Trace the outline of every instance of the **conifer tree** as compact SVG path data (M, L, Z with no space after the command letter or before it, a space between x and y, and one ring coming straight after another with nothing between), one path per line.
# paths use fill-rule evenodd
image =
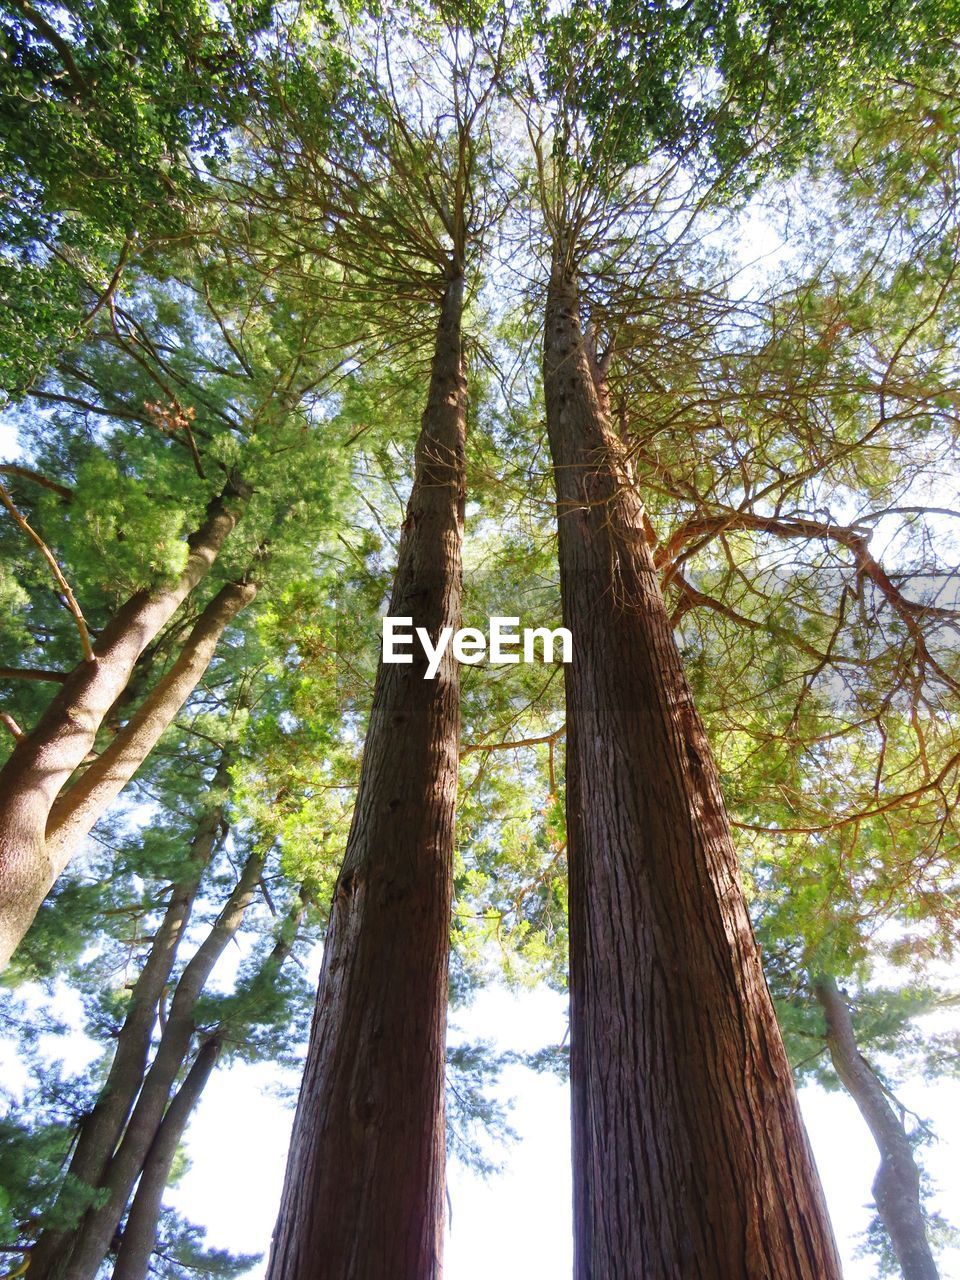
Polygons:
M443 1078L460 711L459 668L448 649L435 679L428 680L422 650L407 664L379 664L350 833L333 897L314 1021L269 1269L272 1280L305 1278L321 1267L332 1277L423 1277L441 1274L445 1151ZM338 217L338 259L388 320L387 338L405 343L396 303L403 297L433 322L429 378L387 613L410 619L435 642L443 630L461 625L461 560L466 484L467 383L462 314L491 204L478 186L491 81L479 66L479 48L466 27L455 20L418 48L419 58L433 60L451 82L427 87L414 114L396 85L409 72L400 46L387 41L374 66L370 119L360 163L333 167L334 190L319 188L314 197Z
M788 10L715 29L687 11L634 14L613 4L598 15L560 15L548 31L545 80L555 99L548 127L531 120L549 260L542 363L547 425L555 476L564 622L578 638L577 657L567 670L567 831L570 872L570 975L576 1276L615 1275L624 1268L648 1275L834 1276L839 1262L749 919L715 762L674 638L652 554L642 472L634 474L629 441L616 431L609 379L621 327L658 305L683 227L770 160L759 140L768 127L787 160L791 144L810 145L760 105L788 91L844 94L844 79L818 81L843 47L840 29L809 30ZM722 87L689 109L679 87L709 49ZM856 56L884 65L899 35L890 29ZM904 12L899 39L910 41L913 18ZM745 49L766 51L758 60L740 61Z

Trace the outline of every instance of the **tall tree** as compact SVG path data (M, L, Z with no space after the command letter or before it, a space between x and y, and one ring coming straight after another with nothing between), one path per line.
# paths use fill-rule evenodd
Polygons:
M654 553L676 605L673 614L728 784L727 795L751 881L753 911L792 1059L833 1088L840 1081L877 1137L883 1160L873 1189L878 1214L868 1240L883 1256L929 1275L935 1236L946 1229L927 1208L918 1141L924 1133L890 1097L890 1080L909 1071L918 1039L909 1021L934 1006L922 977L932 954L951 955L956 947L957 832L952 795L957 774L955 606L952 355L957 339L956 119L952 108L936 111L937 154L955 158L944 167L921 145L906 163L892 160L904 138L926 138L932 101L944 102L942 76L927 74L907 84L893 82L847 119L818 163L803 228L792 233L805 250L769 288L757 334L745 318L720 350L737 384L737 409L716 398L701 455L710 459L702 485L684 467L669 437L686 415L672 389L673 423L652 448L638 437L638 452L681 503L675 482L684 477L703 514L686 517ZM902 993L877 989L877 963L908 968ZM923 1074L950 1069L933 1034ZM727 514L715 522L708 512L716 500ZM701 369L714 365L701 344ZM643 392L631 412L645 415ZM701 607L712 623L690 619ZM819 1068L826 1050L836 1061Z
M185 641L176 666L169 671L121 732L68 792L61 796L66 783L88 756L103 721L126 688L139 658L210 568L237 521L250 490L230 480L208 506L205 522L188 538L188 563L172 584L139 591L120 608L70 674L34 729L20 734L13 752L2 771L4 795L0 818L0 963L6 964L64 866L105 807L118 794L179 709L208 662L224 628L255 592L252 583L221 590Z
M32 728L15 723L16 746L3 767L4 795L0 810L0 962L7 963L43 899L79 845L156 745L204 673L225 630L256 596L268 540L288 548L292 514L318 510L328 499L340 466L318 467L293 497L288 482L290 439L306 451L325 446L306 432L303 414L330 358L317 350L316 324L301 322L280 301L264 324L246 325L243 298L230 267L221 260L221 281L213 284L190 254L165 266L183 276L173 287L141 277L134 298L114 301L101 327L42 384L20 414L27 442L38 426L26 408L52 405L68 435L60 446L40 437L51 470L76 481L68 495L44 505L49 489L16 477L40 518L37 532L11 499L8 512L31 540L34 562L43 554L80 630L85 654L72 670L49 674L61 687L45 707L35 691L25 704L36 718ZM49 596L22 554L23 580ZM32 670L28 660L6 670L14 685ZM185 542L180 529L199 517L200 521ZM88 603L89 628L75 597ZM253 515L230 540L252 503ZM28 633L20 652L34 647ZM309 519L299 532L309 537Z
M889 1235L905 1280L938 1280L939 1274L927 1237L920 1195L920 1175L910 1140L876 1073L860 1052L846 1000L831 975L819 975L814 984L817 999L823 1009L826 1026L826 1041L834 1069L861 1112L880 1151L881 1163L873 1184L873 1192L879 1215Z
M409 664L379 665L352 824L332 902L315 1015L268 1274L275 1280L305 1280L321 1267L332 1278L432 1277L441 1274L445 1144L443 1091L449 935L460 724L458 666L448 649L434 680L425 678L426 658L415 651ZM482 234L485 203L475 184L490 80L480 72L477 46L456 23L418 52L444 68L450 84L428 88L415 113L392 86L403 70L388 43L381 55L382 88L373 87L372 131L380 147L357 168L344 168L331 195L340 230L339 260L366 274L366 290L386 285L436 317L428 387L388 612L411 620L433 640L460 625L461 553L466 485L466 381L462 321L468 268ZM391 305L391 325L402 323Z
M596 15L560 15L552 26L545 79L556 106L547 138L533 129L549 258L542 356L547 427L555 476L564 621L575 637L575 660L567 669L567 827L570 874L571 1085L573 1098L575 1274L582 1278L631 1271L648 1275L837 1276L839 1262L751 927L713 755L677 650L649 543L650 525L641 498L647 476L637 473L611 410L609 376L618 327L640 314L669 272L670 247L688 219L772 160L757 143L765 128L783 143L782 120L762 109L783 90L827 93L825 72L850 34L845 19L815 32L792 8L739 21L721 5L716 28L698 11L661 9L637 15L613 5ZM692 104L680 87L710 61L720 86ZM880 64L910 35L910 14L900 14L901 27L872 48ZM746 48L766 51L755 63L741 60ZM632 295L610 307L619 287Z
M508 182L540 196L498 246L521 249L491 273L494 294L539 269L528 248L539 224L547 309L542 362L558 512L563 609L576 643L564 727L557 669L466 673L464 852L456 868L457 983L479 973L483 944L496 940L510 970L563 979L567 861L570 868L578 1274L834 1275L835 1261L749 926L719 780L762 887L774 863L803 901L884 917L883 899L914 889L926 904L955 829L945 799L960 766L950 704L960 677L941 630L957 622L950 603L894 574L869 537L896 520L917 568L936 571L935 522L912 491L953 445L955 203L934 139L953 102L904 83L883 86L898 108L915 93L914 114L893 129L923 142L910 166L859 139L840 181L901 220L851 223L827 180L815 189L832 214L786 285L736 301L719 265L718 224L725 204L808 151L858 84L879 95L880 77L950 55L952 14L926 2L837 5L814 19L803 5L626 5L615 1L516 24L509 62L536 152L533 183L517 161L511 120L498 139L500 171L488 163L487 84L502 69L498 40L417 13L411 27L358 28L336 49L308 6L261 66L261 107L225 147L223 83L192 105L198 67L247 64L188 3L182 51L158 12L16 4L4 29L24 90L41 95L49 154L29 155L21 111L14 138L35 184L17 250L26 279L48 276L63 304L9 349L32 393L22 418L32 453L4 466L1 671L11 688L3 719L22 752L74 679L76 632L103 643L118 610L180 581L205 504L229 494L235 529L99 702L83 748L35 826L37 862L75 847L139 766L144 800L183 743L214 738L209 707L257 686L235 783L251 824L231 837L255 860L278 842L292 884L319 870L325 897L351 789L373 664L344 649L374 643L394 545L365 468L372 459L406 511L390 608L436 633L459 622L466 399L463 319ZM379 670L359 796L331 911L332 924L272 1266L273 1275L369 1275L438 1274L442 1211L442 1056L459 692L449 654L436 682L422 680L422 663ZM229 1036L170 949L218 894L195 875L203 819L144 916L158 931L108 1075L41 1236L21 1222L37 1269L89 1278L119 1247L117 1271L132 1280L146 1268L178 1137ZM532 525L546 493L525 324L513 317L470 334L472 408L482 399L501 458L471 458L504 477L483 499L464 613L554 609L553 549ZM338 493L340 576L362 578L338 637L315 517L347 467L365 505L360 518ZM56 184L67 154L97 177L129 156L128 124L148 153L110 209ZM45 937L80 948L72 923L92 888L68 878L44 908L19 964L41 964ZM426 397L412 473L396 460L387 395L408 407L404 446ZM955 930L943 897L923 923L939 941ZM172 199L153 221L141 198L155 177ZM196 197L229 160L215 215ZM110 96L97 110L66 62ZM42 383L34 373L62 343L73 344ZM885 246L899 237L924 250L898 262ZM527 406L513 404L517 368L531 377ZM806 968L847 979L835 953ZM544 36L540 62L522 56L533 28ZM169 1021L163 986L182 981Z
M145 1275L155 1241L162 1197L183 1132L220 1055L255 1057L278 1052L290 1027L303 1029L309 995L306 983L281 981L281 969L295 946L306 909L305 890L287 891L270 868L276 901L288 901L271 946L258 945L226 996L207 989L209 977L261 894L266 856L231 827L226 808L228 758L222 754L208 791L201 784L195 833L187 848L176 848L183 837L171 812L161 814L163 828L147 829L136 859L133 851L121 870L120 883L137 870L147 883L136 900L136 883L112 887L107 901L126 898L126 909L109 907L125 931L138 924L145 929L146 956L129 994L109 1068L94 1106L81 1118L72 1135L72 1157L39 1221L24 1220L18 1225L35 1275L91 1277L117 1252L116 1266L129 1276ZM181 796L186 780L181 762L155 776L165 802ZM109 968L125 941L100 933L96 968ZM91 1008L101 1001L101 1016L115 1014L118 994L108 983L105 991L86 993ZM258 934L272 935L262 918L253 925ZM229 860L239 854L243 863L238 877ZM174 884L162 884L173 857ZM28 1131L21 1143L27 1147L34 1136ZM148 932L152 920L159 921L154 935ZM110 928L108 915L101 916L102 926Z
M272 1276L305 1277L323 1260L333 1276L439 1275L443 1208L444 1133L442 1084L459 720L458 668L450 657L432 681L424 679L425 659L408 666L381 667L376 686L353 825L332 905L317 1006L271 1263ZM446 627L459 627L459 550L463 524L466 399L460 332L464 268L457 262L444 292L431 380L390 609L435 637Z
M625 1258L645 1273L668 1276L679 1266L714 1276L838 1276L839 1265L749 920L712 753L681 665L644 530L643 510L625 466L623 450L601 403L599 382L581 328L575 279L561 257L553 263L547 308L544 367L547 419L556 474L564 621L577 638L576 656L567 673L567 823L570 871L571 1082L574 1124L576 1267L578 1276L613 1275Z

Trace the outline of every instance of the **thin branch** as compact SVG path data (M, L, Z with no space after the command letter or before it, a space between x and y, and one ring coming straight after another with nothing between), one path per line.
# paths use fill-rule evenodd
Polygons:
M25 479L56 493L66 502L72 502L74 494L71 489L31 469L18 464L10 463L1 463L0 468L0 473Z
M552 747L566 732L566 724L551 733L546 735L488 744L472 744L463 748L460 753L461 758L476 752L488 753L494 751L530 747L540 745L548 745Z
M9 731L16 740L20 741L25 735L24 731L12 715L6 712L0 712L0 721Z
M52 45L62 59L64 66L78 97L87 97L89 93L89 85L76 64L70 45L50 23L26 0L13 0L14 6L25 20L32 26L35 32Z
M35 682L41 681L63 683L68 677L68 673L47 669L23 668L4 666L0 666L0 680L21 680Z
M20 529L34 542L45 558L63 594L69 609L75 620L80 637L85 660L90 663L97 661L90 641L88 628L79 605L68 583L53 554L42 539L15 507L6 488L0 482L0 501L6 508Z
M111 303L119 285L134 238L132 235L128 235L125 239L114 271L106 289L88 313L84 316L81 327L86 327L106 304Z

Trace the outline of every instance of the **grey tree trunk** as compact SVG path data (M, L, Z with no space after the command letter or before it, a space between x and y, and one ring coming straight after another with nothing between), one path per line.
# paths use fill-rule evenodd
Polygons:
M219 1056L226 1036L237 1032L221 1025L204 1040L186 1078L171 1101L149 1150L123 1231L112 1280L145 1280L156 1241L163 1197L176 1151L190 1118L200 1099ZM275 981L293 948L306 910L307 900L302 890L295 898L279 930L275 944L261 965L260 978L267 981Z
M568 729L567 802L570 911L571 1078L573 1126L575 1277L580 1280L837 1280L841 1269L744 900L737 863L712 754L686 680L644 533L643 514L618 438L605 412L602 380L582 333L576 280L557 263L548 290L544 358L547 425L555 473L564 622L573 634L573 663L565 667Z
M93 647L95 661L82 661L70 674L34 729L23 736L0 773L0 968L4 967L29 927L73 846L52 847L48 841L50 820L61 791L92 748L102 722L127 685L139 656L211 567L246 506L250 491L239 482L232 482L209 504L204 524L187 540L190 549L185 569L172 585L136 593L114 616Z
M844 1087L852 1097L870 1130L882 1158L872 1188L878 1214L889 1237L905 1280L939 1280L939 1273L927 1238L920 1194L920 1174L907 1133L889 1101L875 1072L859 1051L848 1006L833 977L824 974L814 982L814 991L825 1015L827 1045L833 1065Z
M159 1004L173 968L177 952L189 920L201 878L212 857L223 829L225 792L229 782L230 756L224 749L209 790L209 804L198 823L180 879L173 885L169 902L145 962L135 982L108 1076L92 1111L82 1122L68 1172L72 1179L92 1187L101 1183L144 1080ZM51 1230L43 1233L32 1252L31 1269L35 1276L44 1273L64 1246L65 1233Z
M187 1076L172 1099L148 1152L123 1232L113 1272L113 1280L147 1280L150 1259L156 1242L158 1224L162 1201L176 1153L190 1118L201 1096L220 1053L221 1045L217 1038L210 1038L201 1046Z
M269 1280L432 1280L440 1278L444 1203L444 1058L452 868L459 740L459 681L457 665L448 649L436 679L424 680L425 660L415 652L412 664L379 667L351 832L332 904L317 1003L268 1273ZM390 612L427 629L434 642L442 626L459 627L465 480L466 387L461 350L462 276L457 272L447 283L437 332L428 397L417 448L414 480L402 533Z
M152 1143L159 1128L175 1082L188 1054L195 1029L194 1007L213 968L237 930L254 895L263 870L265 853L258 851L249 856L235 887L213 926L185 968L177 984L157 1050L120 1141L98 1185L107 1193L103 1204L87 1212L70 1239L39 1270L30 1269L38 1280L93 1280L106 1257Z

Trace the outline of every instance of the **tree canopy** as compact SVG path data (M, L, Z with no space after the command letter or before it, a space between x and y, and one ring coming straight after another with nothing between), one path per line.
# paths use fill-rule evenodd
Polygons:
M27 1263L26 1275L243 1275L258 1261L204 1247L202 1225L163 1207L192 1114L234 1062L272 1063L285 1080L301 1069L308 1041L315 973L346 902L388 837L359 855L365 806L388 802L389 769L414 769L417 713L393 703L379 662L382 614L413 611L435 590L464 627L517 616L521 627L557 627L571 606L570 527L593 555L609 529L622 613L635 609L629 555L648 561L651 599L662 600L683 679L715 760L762 964L796 1080L845 1089L859 1107L883 1155L867 1243L880 1267L924 1277L905 1260L919 1232L935 1252L952 1246L951 1226L931 1210L918 1151L931 1127L899 1102L909 1079L955 1075L958 841L958 348L960 346L957 13L951 3L377 6L9 1L0 12L0 379L15 441L0 464L0 904L12 953L2 999L3 1036L19 1048L26 1083L8 1099L0 1154L0 1247ZM605 809L603 743L584 744L584 713L559 662L463 664L445 727L457 771L456 826L450 837L450 1002L464 1007L490 982L565 991L578 945L577 860L586 844L583 813ZM497 1082L512 1057L452 1037L446 1052L446 1147L470 1167L492 1177L511 1123ZM574 466L558 451L563 392L550 345L567 321L600 434ZM415 540L457 457L457 521L443 535L445 567ZM914 1237L892 1202L889 1142L914 1180ZM92 1064L82 1073L54 1067L55 1046L83 1033ZM676 710L695 787L703 780L696 725ZM566 1071L566 1045L544 1046L527 1064ZM619 622L580 616L573 648ZM424 795L452 814L454 795L421 772ZM456 408L462 456L436 424ZM579 517L564 470L585 476Z

